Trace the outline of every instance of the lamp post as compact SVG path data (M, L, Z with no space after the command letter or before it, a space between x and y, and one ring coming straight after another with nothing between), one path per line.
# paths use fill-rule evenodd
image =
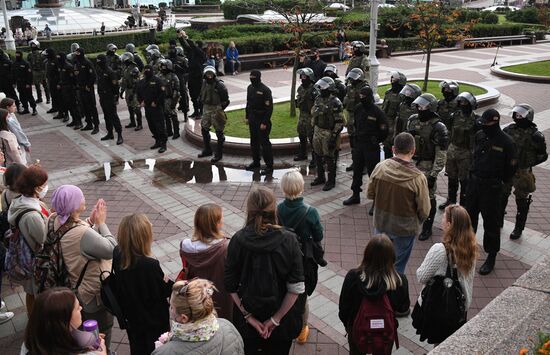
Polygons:
M7 15L6 2L5 0L1 0L1 4L4 18L4 23L6 31L6 36L4 40L5 44L7 50L14 50L16 49L14 40L11 29L10 30L8 17Z
M376 103L381 99L377 93L378 80L379 68L379 62L376 56L377 28L378 6L380 0L370 0L370 23L369 46L370 81L370 85L373 91Z

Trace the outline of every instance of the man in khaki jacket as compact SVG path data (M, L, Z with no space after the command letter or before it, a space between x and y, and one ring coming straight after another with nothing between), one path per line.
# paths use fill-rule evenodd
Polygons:
M394 140L394 144L392 148L394 156L379 163L371 174L367 191L367 198L374 201L374 221L376 232L387 234L393 242L396 253L396 259L395 266L397 271L403 273L411 253L415 237L419 232L424 221L428 216L430 209L430 201L426 177L415 165L412 161L415 151L415 140L411 134L404 132L397 135Z

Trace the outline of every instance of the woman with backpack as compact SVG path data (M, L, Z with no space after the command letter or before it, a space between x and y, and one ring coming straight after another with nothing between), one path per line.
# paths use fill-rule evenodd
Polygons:
M306 290L307 295L311 295L316 287L317 279L318 265L326 267L327 263L323 258L324 252L321 243L323 236L323 227L321 223L319 215L316 209L304 203L302 195L304 190L304 181L300 171L289 171L283 175L280 185L286 199L278 205L277 210L279 221L285 228L290 228L297 234L304 257L304 271ZM306 296L306 301L304 311L302 329L297 339L297 343L304 344L308 337L309 333L308 320L309 310Z
M392 241L384 234L372 237L365 247L363 259L358 268L352 269L347 273L341 290L339 302L339 317L347 331L350 350L350 355L356 355L370 353L377 355L391 354L393 344L397 337L397 323L396 316L403 316L408 314L410 305L408 290L408 281L405 275L397 272L394 266L396 256ZM377 329L370 329L364 325L369 323L377 325L372 328L383 328L389 335L386 342L382 337L377 337ZM369 319L371 312L377 315L384 314L384 319ZM373 341L370 348L366 343L366 338Z
M14 188L22 195L12 200L8 211L8 221L15 229L24 243L17 243L21 248L12 248L13 244L9 244L5 271L9 278L23 287L26 294L26 302L27 314L31 314L35 295L38 293L38 287L34 280L33 271L35 260L35 255L46 239L46 221L49 215L49 211L46 205L42 202L48 191L48 174L44 169L36 165L32 165L23 171L17 179Z
M171 293L173 282L166 277L161 268L159 261L152 256L151 248L153 241L152 225L145 214L139 213L123 217L118 229L118 240L119 244L115 249L113 261L113 268L116 275L115 294L124 316L127 320L128 326L127 330L131 354L136 355L149 354L155 349L154 344L158 337L170 329L169 314L169 305L167 300Z
M463 310L453 310L461 314L461 320L452 325L448 323L449 317L443 322L446 324L436 324L433 320L420 322L422 325L417 325L417 312L421 311L424 300L422 296L425 292L420 293L413 315L413 323L422 341L426 338L429 344L439 344L466 322L467 316L466 312L471 304L475 270L475 263L478 253L478 248L475 234L473 230L468 212L461 205L450 205L445 209L442 221L443 233L443 242L433 244L416 273L418 282L424 286L423 290L437 276L446 276L449 270L451 279L456 278L460 286L459 293L463 294L463 304L458 304Z
M100 291L100 275L102 271L111 271L113 252L117 243L106 224L107 210L105 200L99 199L91 213L90 217L85 221L80 219L81 214L86 210L85 198L80 188L73 185L62 185L55 190L51 197L52 208L55 212L50 217L47 224L48 236L48 242L59 239L63 259L69 275L70 286L76 290L82 306L82 319L87 320L97 320L100 333L105 334L105 342L108 349L110 345L111 330L113 323L113 317L101 302Z
M218 290L213 296L213 298L218 316L227 320L232 321L233 306L233 301L228 293L223 286L225 265L227 254L227 249L230 239L225 237L222 231L223 225L223 219L222 208L216 204L206 204L200 206L197 210L194 217L194 228L192 238L182 240L180 247L180 255L187 265L187 273L186 278L190 280L197 277L212 281L215 285L219 285Z
M301 332L305 297L299 297L305 290L302 255L296 235L278 225L276 210L276 199L272 190L265 187L258 187L248 195L246 225L232 237L229 243L225 274L225 288L230 293L235 304L233 322L243 338L246 354L279 355L288 354L293 341Z

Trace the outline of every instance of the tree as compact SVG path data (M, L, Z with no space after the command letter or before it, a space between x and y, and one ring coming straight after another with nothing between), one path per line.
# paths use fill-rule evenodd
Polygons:
M420 39L420 46L426 55L426 66L423 86L422 90L426 92L428 83L430 63L432 50L436 47L443 44L452 44L465 38L473 25L473 21L460 24L457 20L460 15L459 11L451 9L440 1L435 1L430 3L420 3L415 6L411 15L409 26L415 29L416 34Z

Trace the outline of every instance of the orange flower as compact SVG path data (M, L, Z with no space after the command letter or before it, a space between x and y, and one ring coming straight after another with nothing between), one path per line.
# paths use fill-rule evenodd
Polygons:
M543 348L546 349L550 349L550 340L549 340L544 344Z
M529 350L525 348L521 348L523 349L520 349L519 354L520 355L528 355Z

